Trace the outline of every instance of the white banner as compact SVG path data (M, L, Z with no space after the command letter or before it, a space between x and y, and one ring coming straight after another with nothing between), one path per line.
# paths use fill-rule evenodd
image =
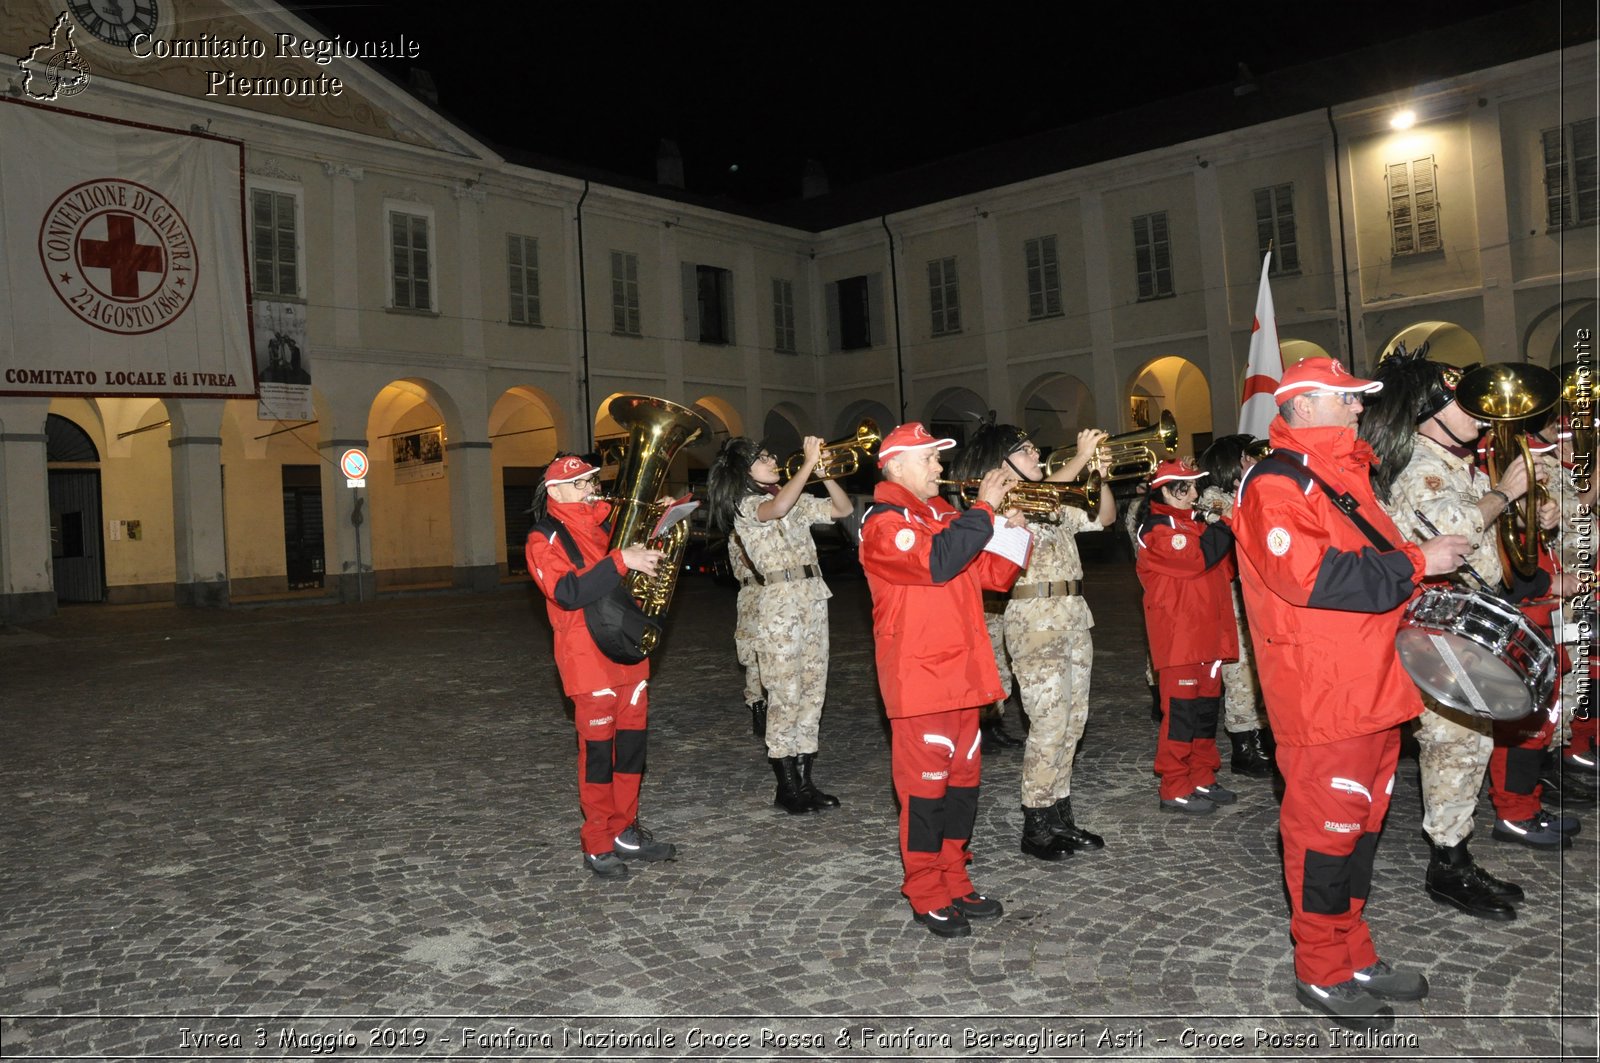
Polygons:
M234 141L110 121L66 111L0 99L0 271L0 394L240 397L256 393L246 274L242 195L242 146Z

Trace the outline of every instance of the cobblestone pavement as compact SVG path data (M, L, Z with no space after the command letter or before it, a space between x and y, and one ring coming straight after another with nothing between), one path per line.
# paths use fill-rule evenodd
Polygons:
M1415 759L1405 759L1378 861L1370 919L1387 960L1426 969L1433 991L1382 1040L1339 1038L1295 1003L1272 791L1265 782L1227 777L1240 802L1200 822L1158 813L1135 581L1127 563L1100 562L1087 573L1097 623L1092 715L1075 776L1078 820L1108 837L1107 849L1048 865L1019 855L1018 751L988 757L975 848L974 878L1008 905L1005 918L949 943L915 925L901 896L886 728L876 696L865 583L833 578L832 670L816 777L844 806L823 816L790 817L772 808L773 778L747 724L731 644L733 590L696 578L683 581L654 683L644 821L682 854L612 885L581 868L571 714L558 695L543 607L520 585L490 595L393 597L354 607L299 604L205 612L161 607L76 607L28 628L0 629L0 1015L0 1056L342 1056L1074 1058L1129 1057L1593 1058L1596 1047L1596 821L1563 856L1490 841L1485 800L1473 849L1488 867L1525 885L1529 898L1513 924L1478 922L1427 899Z

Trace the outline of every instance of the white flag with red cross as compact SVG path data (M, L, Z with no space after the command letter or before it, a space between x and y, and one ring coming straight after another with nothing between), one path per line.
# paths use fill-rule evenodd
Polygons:
M0 99L0 219L0 394L236 397L253 395L256 391L243 225L242 144L221 138L100 118L61 109Z
M1269 282L1269 273L1271 254L1269 249L1263 260L1253 326L1249 344L1248 364L1243 385L1238 431L1260 438L1268 437L1268 427L1278 411L1273 395L1282 375L1283 367L1276 326L1275 312Z

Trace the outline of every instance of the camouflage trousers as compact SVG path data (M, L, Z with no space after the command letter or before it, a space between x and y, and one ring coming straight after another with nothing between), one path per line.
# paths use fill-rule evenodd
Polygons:
M996 704L996 712L1003 713L1005 699L1010 697L1013 687L1013 673L1007 647L1005 617L1003 613L990 612L986 607L985 619L992 650L994 655L1003 691L1002 697Z
M1223 663L1220 673L1224 690L1222 726L1227 733L1238 733L1259 730L1267 726L1263 705L1238 585L1236 582L1233 588L1236 625L1240 650L1239 661Z
M765 684L768 708L765 736L769 758L781 758L817 752L820 719L825 699L829 659L828 601L808 600L784 592L794 584L768 588L759 610L756 633L756 653L761 681Z
M1023 756L1020 803L1029 808L1043 808L1070 794L1074 758L1087 721L1093 652L1086 609L1078 598L1076 608L1067 604L1071 599L1044 599L1013 603L1006 615L1006 643L1012 656L1012 668L1030 724Z
M741 586L737 596L735 630L734 634L736 658L745 671L744 692L744 703L750 705L766 697L762 680L755 635L757 604L763 587L753 583Z
M1428 837L1440 846L1452 846L1464 840L1471 834L1478 795L1487 771L1494 745L1490 721L1451 709L1424 695L1425 710L1418 720L1419 765L1424 806L1423 828Z

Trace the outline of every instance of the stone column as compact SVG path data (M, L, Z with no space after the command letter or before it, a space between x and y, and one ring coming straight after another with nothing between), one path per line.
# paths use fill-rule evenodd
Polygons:
M44 429L50 400L46 398L0 398L0 622L26 622L54 615L57 605L51 564L50 509L47 471L47 441Z
M222 481L220 428L223 409L222 400L182 400L170 402L168 408L174 415L174 437L170 439L175 567L174 601L181 606L226 606L229 602Z
M491 517L495 512L492 443L485 441L460 441L447 444L454 560L453 583L456 588L482 592L496 590L499 585L499 569L497 559L497 538L501 529Z

